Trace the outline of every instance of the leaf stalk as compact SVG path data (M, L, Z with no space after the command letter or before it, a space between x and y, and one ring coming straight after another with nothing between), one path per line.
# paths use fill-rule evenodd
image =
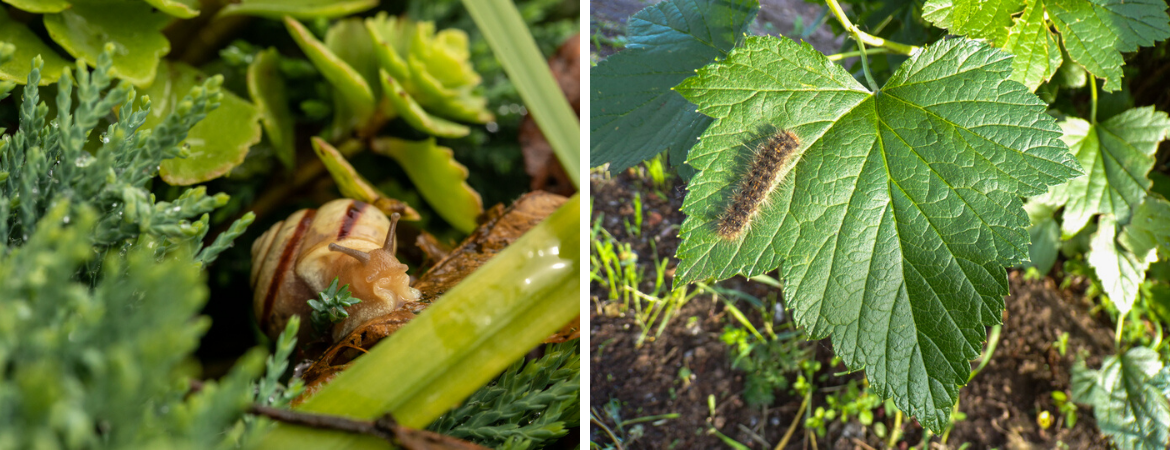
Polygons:
M1089 76L1091 96L1091 107L1090 122L1095 125L1097 122L1097 114L1098 98L1096 78L1095 76L1090 74Z
M863 55L860 51L849 51L851 52L846 52L829 55L826 57L831 61L838 61L853 57L858 57ZM891 53L889 49L882 47L877 47L870 49L866 49L866 54L884 54Z
M857 27L847 18L843 9L840 5L837 0L826 0L827 4L837 19L848 32L854 35L857 40L871 46L885 48L893 52L908 55L921 48L919 47L886 40L882 38L868 34Z

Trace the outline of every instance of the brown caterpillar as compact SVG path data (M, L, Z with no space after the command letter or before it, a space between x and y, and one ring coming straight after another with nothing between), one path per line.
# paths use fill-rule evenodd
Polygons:
M723 239L734 240L738 238L758 211L762 202L773 188L777 179L800 144L800 139L793 132L781 129L758 145L753 158L747 170L733 192L731 200L718 220L717 232Z

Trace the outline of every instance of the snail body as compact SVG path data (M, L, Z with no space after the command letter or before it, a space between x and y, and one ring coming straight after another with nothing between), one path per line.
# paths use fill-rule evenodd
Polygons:
M363 301L347 308L349 318L333 327L332 334L334 341L344 336L365 321L394 311L406 304L419 300L419 291L411 287L406 265L397 260L395 232L398 214L389 219L379 210L365 203L346 199L339 199L327 203L316 210L306 209L295 212L285 220L275 224L255 241L252 248L251 283L254 289L254 310L263 331L271 338L276 338L293 315L300 315L306 324L312 311L307 301L327 289L334 278L339 278L339 286L348 284L351 294ZM299 336L304 343L311 327L302 326Z

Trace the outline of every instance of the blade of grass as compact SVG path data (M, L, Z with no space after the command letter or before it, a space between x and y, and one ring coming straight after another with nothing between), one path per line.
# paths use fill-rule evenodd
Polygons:
M300 407L301 411L339 415L368 420L390 411L404 427L422 428L475 391L579 313L579 197L574 196L553 214L473 273L400 331L381 342ZM281 425L263 439L261 449L309 448L322 449L357 448L384 449L387 443L372 437L298 427Z
M580 144L579 123L567 100L554 79L515 5L509 0L462 0L465 6L481 31L536 122L550 144L575 186L579 186Z

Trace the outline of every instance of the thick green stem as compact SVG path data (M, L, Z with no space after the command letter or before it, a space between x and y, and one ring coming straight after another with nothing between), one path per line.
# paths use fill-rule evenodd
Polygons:
M839 61L848 58L862 56L861 51L852 51L850 52L846 52L829 55L826 57L831 61ZM866 54L873 54L873 55L890 53L890 49L879 47L877 48L866 49Z
M871 91L877 92L879 88L870 71L868 63L868 58L864 43L859 39L857 39L857 45L861 54L860 60L862 64L863 72Z
M968 383L988 364L997 347L1001 331L1002 325L996 325L992 327L989 335L988 344L980 363L971 373L968 379Z
M893 428L890 432L890 436L887 443L889 448L894 448L901 436L902 432L902 422L903 416L901 410L897 410L895 416L895 422Z
M1119 315L1116 327L1115 338L1115 347L1120 352L1122 340L1123 325L1125 320L1126 314L1119 314Z
M852 24L846 16L844 11L837 0L827 0L827 4L837 19L847 31L855 36L860 41L871 46L885 48L896 53L908 55L920 47L885 40L885 39L865 33Z
M1093 125L1097 123L1096 115L1097 117L1098 96L1095 76L1089 75L1090 86L1091 90L1091 110L1090 121Z
M1162 326L1159 320L1151 320L1155 328L1155 339L1151 346L1151 347L1155 352L1158 351L1162 343L1162 335L1163 331Z

